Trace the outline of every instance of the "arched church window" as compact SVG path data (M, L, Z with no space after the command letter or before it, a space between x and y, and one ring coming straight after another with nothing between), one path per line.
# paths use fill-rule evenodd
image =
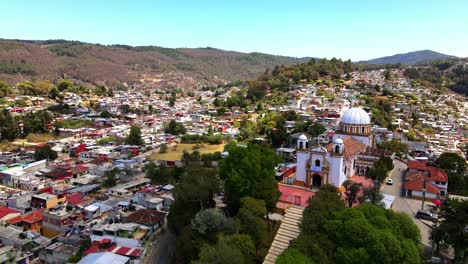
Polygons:
M339 146L335 146L335 153L339 153L340 152L339 149L340 151Z
M299 142L299 148L302 149L303 149L303 142L301 142L303 141Z
M315 166L320 167L320 160L317 159L315 162Z
M307 141L305 144L306 149L310 148L309 147L309 143Z
M366 128L362 127L362 133L365 133L365 129Z

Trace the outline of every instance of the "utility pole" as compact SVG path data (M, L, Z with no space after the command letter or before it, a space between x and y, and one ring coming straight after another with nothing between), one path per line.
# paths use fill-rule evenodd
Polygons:
M423 181L423 190L422 188L423 196L422 205L421 210L424 210L424 206L426 193L426 179L424 176ZM418 177L420 177L420 171L418 171Z

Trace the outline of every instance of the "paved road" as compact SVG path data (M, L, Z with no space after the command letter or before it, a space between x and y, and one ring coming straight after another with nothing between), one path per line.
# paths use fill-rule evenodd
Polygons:
M166 227L164 227L165 231L158 234L159 238L152 242L153 244L148 249L151 253L142 262L142 264L170 264L172 259L175 253L176 236L168 231Z
M392 208L394 211L406 213L407 215L411 217L420 230L421 234L421 241L423 245L427 246L431 246L429 235L431 228L420 220L415 218L415 214L421 205L421 201L412 199L408 199L404 197L403 187L404 177L404 172L407 168L406 164L398 160L395 160L395 167L391 177L395 183L392 185L385 185L382 190L382 194L383 193L395 196L395 200Z

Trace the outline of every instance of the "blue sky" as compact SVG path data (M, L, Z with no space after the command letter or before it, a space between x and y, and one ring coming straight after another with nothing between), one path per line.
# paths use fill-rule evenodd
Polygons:
M223 49L250 52L255 51L280 55L330 57L357 60L366 59L424 49L430 49L447 54L468 57L468 0L341 0L316 0L300 1L290 0L274 1L214 0L210 1L142 0L138 1L98 0L50 0L44 1L0 0L0 8L2 15L0 26L0 38L37 39L64 39L106 44L153 45L168 47L214 47Z

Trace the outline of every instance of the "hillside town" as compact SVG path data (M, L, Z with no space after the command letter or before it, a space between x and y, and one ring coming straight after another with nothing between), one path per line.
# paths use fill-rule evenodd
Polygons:
M246 96L242 83L200 88L192 91L181 90L153 91L128 88L112 91L106 87L101 94L72 90L73 83L66 79L59 84L56 97L24 94L24 83L11 87L12 93L2 99L3 121L46 111L51 117L45 125L46 133L33 131L26 135L26 123L20 120L15 128L17 137L9 143L3 143L0 155L0 222L0 263L129 263L154 263L162 255L174 256L174 245L164 253L153 249L166 242L168 215L178 196L172 192L178 188L177 169L187 167L194 158L207 167L216 168L231 154L228 146L246 146L250 140L271 144L282 161L275 166L277 185L281 195L268 218L279 226L273 239L266 247L265 263L273 263L299 234L301 217L309 201L326 184L335 185L345 200L348 192L345 182L352 181L360 185L381 190L385 208L408 214L420 229L424 246L431 246L429 231L434 222L415 218L416 213L437 210L437 206L451 195L448 173L433 164L443 153L454 153L465 159L468 151L468 101L463 97L452 92L436 94L422 84L405 77L401 70L353 71L339 82L327 81L291 85L278 102L274 91L266 91L268 100L244 106L230 102ZM380 160L390 160L391 167L379 174L375 169ZM223 209L226 205L222 191L215 193L216 208ZM284 131L284 140L279 141L275 131ZM171 171L171 176L164 178L162 169ZM284 116L284 123L275 122L277 116ZM2 137L7 133L2 125Z

